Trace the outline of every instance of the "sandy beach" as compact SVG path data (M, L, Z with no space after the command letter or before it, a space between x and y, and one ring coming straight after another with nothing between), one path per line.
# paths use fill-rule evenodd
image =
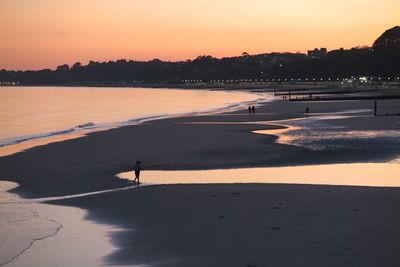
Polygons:
M222 184L220 185L179 185L157 186L81 199L63 201L62 204L82 207L92 212L90 218L101 218L102 222L118 224L130 230L113 235L113 239L120 248L106 259L112 265L125 265L145 264L148 266L326 266L398 266L400 259L398 252L398 244L400 240L400 205L399 188L381 188L295 185Z
M325 151L315 151L302 147L275 143L277 136L256 134L251 131L281 128L280 126L268 125L267 121L273 121L305 117L304 109L309 106L312 113L331 113L349 110L365 110L347 119L330 120L325 122L337 126L341 126L343 131L362 130L398 130L400 125L398 116L372 116L373 101L356 101L323 103L298 103L275 101L258 108L255 115L248 115L247 110L225 114L188 117L155 121L135 126L123 127L107 131L91 133L86 137L35 147L24 152L0 158L0 177L20 184L16 192L20 193L25 197L43 197L81 193L123 186L127 183L114 177L117 173L132 170L135 160L142 160L144 170L235 168L236 167L279 166L342 162L353 162L390 160L396 157L398 146L351 146L341 149ZM399 109L398 101L381 101L385 111Z
M0 0L0 267L95 267L99 266L160 267L400 267L400 0L326 1L305 0L293 1L228 0L208 1L128 1L58 1L50 0L30 1Z
M90 219L119 226L126 230L112 235L112 240L119 249L105 258L109 265L191 266L399 266L398 245L400 241L400 197L398 188L308 185L226 184L184 185L163 185L57 201L51 203L87 209ZM400 147L396 138L380 137L381 132L400 131L400 116L373 116L373 101L364 101L296 103L277 100L258 106L254 116L243 110L227 113L160 120L90 134L86 137L35 147L24 152L0 158L0 178L16 182L21 186L12 191L28 198L49 197L75 194L128 186L130 182L115 177L119 173L132 170L135 160L142 160L144 170L190 170L361 162L385 162L398 159ZM321 125L333 129L338 133L351 133L348 138L340 139L341 147L318 149L277 142L277 136L253 133L258 130L283 129L284 121L319 116L330 115L312 130L318 132ZM399 101L385 100L380 103L381 112L399 112ZM365 139L354 136L362 132L375 133L375 137ZM348 117L342 114L352 110ZM307 106L311 114L304 113Z

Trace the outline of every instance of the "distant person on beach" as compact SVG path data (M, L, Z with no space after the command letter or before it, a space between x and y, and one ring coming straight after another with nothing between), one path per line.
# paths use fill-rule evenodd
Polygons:
M306 112L308 115L309 111L309 107L306 107Z
M249 106L248 109L249 114L251 114L252 110L251 106Z
M139 179L140 175L141 167L141 161L137 161L135 166L134 168L135 174L135 178L133 182L136 182L137 181L138 186L140 183Z
M255 106L253 105L251 109L253 114L255 113Z

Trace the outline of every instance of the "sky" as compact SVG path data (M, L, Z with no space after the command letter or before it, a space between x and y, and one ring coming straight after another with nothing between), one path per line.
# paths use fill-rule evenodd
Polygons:
M325 47L330 50L342 47L349 48L360 45L371 45L376 38L387 29L400 24L400 0L224 0L25 0L0 0L0 69L19 70L54 68L59 65L79 62L86 64L90 61L104 61L121 59L144 60L158 59L175 61L195 58L200 55L211 55L216 57L235 56L245 52L252 54L272 52L303 52L316 47Z

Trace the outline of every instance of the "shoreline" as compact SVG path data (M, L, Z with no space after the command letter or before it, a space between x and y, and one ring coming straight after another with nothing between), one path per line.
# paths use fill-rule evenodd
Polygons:
M351 148L341 151L314 151L303 147L276 143L277 137L272 135L262 135L251 133L259 130L278 129L282 127L272 125L267 122L297 118L308 118L303 109L311 103L296 103L277 100L259 107L255 115L250 115L244 110L213 115L193 116L159 120L132 126L125 126L105 131L91 133L84 137L36 147L10 156L0 157L0 175L4 179L16 182L22 185L16 191L26 197L39 197L63 195L96 191L124 186L126 182L113 177L118 173L128 171L135 160L142 159L146 170L213 169L247 167L289 166L315 164L350 162L377 161L389 159L399 152L376 148ZM396 117L367 117L333 120L353 130L374 129L390 130L399 128ZM372 105L366 101L332 102L329 107L322 103L314 103L310 106L313 113L331 113L339 110L370 109ZM397 107L397 102L386 101L388 108ZM27 166L23 171L17 165ZM44 162L52 162L44 168ZM85 174L85 182L79 177ZM222 122L235 124L219 124ZM201 124L207 122L215 124ZM129 138L136 135L135 139Z
M400 243L399 188L389 188L354 186L275 184L244 184L167 185L146 187L78 198L50 201L51 204L79 207L88 211L87 219L101 223L115 225L126 230L110 235L118 249L106 258L107 264L114 266L122 265L147 264L159 266L294 266L301 262L300 266L323 265L328 262L333 266L349 266L353 265L374 266L381 264L395 267L400 261L396 244ZM340 110L367 110L359 116L323 121L332 127L346 126L342 131L381 130L399 130L398 117L374 117L369 115L370 103L356 101L349 103L332 103L328 106L324 103L297 103L274 101L257 108L256 114L250 115L242 110L229 113L159 120L135 126L128 126L91 134L86 137L37 147L11 156L0 158L0 175L20 181L21 188L12 191L31 198L57 196L101 190L126 186L127 182L114 177L117 173L133 169L133 160L141 158L146 170L210 169L235 168L243 166L264 166L314 164L328 162L369 161L397 155L399 151L372 146L364 148L349 147L335 151L316 151L302 147L276 143L277 136L254 134L256 130L276 129L281 127L271 125L267 122L308 117L303 112L307 105L314 113L330 113ZM385 108L390 109L397 108L397 103L387 102Z
M54 220L56 210L56 221L62 225L61 234L37 241L31 249L4 266L19 266L28 264L32 266L69 266L80 263L95 266L231 266L294 266L309 266L329 263L333 266L349 266L353 265L372 266L384 262L384 266L396 267L400 258L395 247L400 238L396 205L400 205L399 188L353 186L283 184L183 184L146 186L137 190L125 190L87 196L50 201L46 204L30 205L39 211L41 216L48 214ZM81 243L74 243L83 238L97 241L76 252ZM51 257L45 260L41 255L47 251L53 251ZM53 249L61 241L63 250ZM380 219L388 216L393 219L384 222ZM377 239L376 232L382 233ZM76 207L85 211L78 212ZM105 236L109 241L103 240Z
M100 223L96 221L87 219L89 211L81 208L50 204L40 200L27 201L6 190L19 185L0 181L0 236L1 242L0 249L0 266L32 266L36 267L51 266L99 266L103 264L103 256L116 250L108 234L123 230L113 225ZM90 242L90 246L83 245ZM85 242L78 242L80 240Z
M248 81L236 82L203 82L181 83L129 83L125 82L121 83L93 83L89 82L77 83L43 84L37 83L27 84L3 84L0 86L17 87L32 87L36 86L49 87L55 86L60 87L101 87L124 88L138 88L142 87L155 88L186 89L201 89L222 90L237 90L266 89L272 91L276 88L296 88L300 87L312 89L340 88L344 89L355 86L359 88L382 89L395 89L400 87L399 79L375 81L369 84L360 83L349 77L336 80L305 80L301 81L295 80L283 80L257 81L250 82L250 78ZM351 85L346 85L341 82L349 80L353 82Z
M104 131L126 126L132 126L148 122L164 119L171 119L192 116L197 116L224 113L239 110L250 104L267 102L272 100L273 97L265 93L253 93L246 91L242 91L239 93L245 93L254 97L252 100L243 100L239 102L231 103L225 103L224 106L208 108L186 112L168 114L164 113L147 115L138 115L138 116L110 122L102 123L96 123L92 120L88 122L77 125L71 125L63 129L51 130L53 131L11 137L1 140L0 149L0 157L14 154L36 146L46 145L55 142L59 142L82 137L93 132ZM201 90L191 89L191 91L212 91L211 89ZM237 94L239 91L229 91L228 89L227 93ZM162 88L167 90L172 88ZM143 88L146 89L153 89L151 88ZM155 89L161 89L159 88L152 88Z

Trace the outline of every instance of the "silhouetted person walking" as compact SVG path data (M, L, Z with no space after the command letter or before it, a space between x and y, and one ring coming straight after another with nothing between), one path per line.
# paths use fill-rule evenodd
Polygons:
M136 182L136 180L139 187L140 182L139 180L141 168L141 161L137 161L135 166L134 168L135 174L135 178L133 182Z
M255 112L255 106L251 106L253 107L251 108L253 115Z
M251 114L252 110L251 106L249 106L248 109L249 114Z
M308 116L309 111L309 107L306 107L306 112Z

